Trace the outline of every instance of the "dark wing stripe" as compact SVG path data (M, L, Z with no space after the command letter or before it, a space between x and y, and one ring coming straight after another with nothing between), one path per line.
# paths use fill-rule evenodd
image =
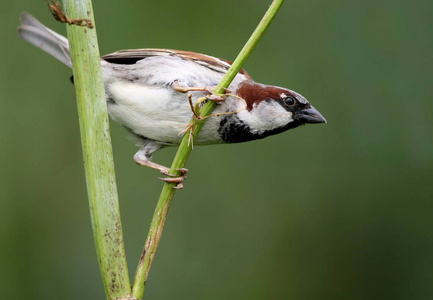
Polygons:
M141 49L121 50L101 57L106 61L115 64L134 64L138 61L149 57L160 56L176 56L181 58L185 60L191 60L201 65L211 69L218 72L225 73L233 63L229 61L198 53L186 51L166 49L152 49ZM245 76L250 80L251 78L247 72L242 68L239 73L243 74Z

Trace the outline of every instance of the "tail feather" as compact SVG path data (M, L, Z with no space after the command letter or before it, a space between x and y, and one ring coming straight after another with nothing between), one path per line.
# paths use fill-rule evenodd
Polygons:
M18 28L18 33L20 37L24 40L48 53L63 63L72 68L69 49L69 44L67 38L53 31L41 24L38 20L28 13L24 12L21 16L20 20L22 25Z

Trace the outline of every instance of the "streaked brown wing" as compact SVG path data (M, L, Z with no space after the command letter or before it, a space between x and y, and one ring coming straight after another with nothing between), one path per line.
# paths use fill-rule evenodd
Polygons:
M162 56L176 56L181 58L185 60L191 60L201 65L211 69L218 72L225 73L231 66L232 62L225 60L202 54L188 51L175 50L167 49L157 49L145 48L143 49L138 49L122 50L103 56L102 55L102 59L111 63L120 64L134 64L141 59L145 59L149 57ZM247 72L243 68L238 72L245 76L249 79L252 79Z

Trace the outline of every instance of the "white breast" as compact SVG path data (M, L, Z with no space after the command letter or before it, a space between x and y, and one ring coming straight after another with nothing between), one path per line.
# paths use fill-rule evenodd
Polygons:
M113 119L129 128L135 133L154 140L172 143L178 143L180 138L179 133L183 130L183 125L188 124L192 114L188 104L186 106L183 94L174 95L172 91L166 88L159 88L142 86L138 84L124 82L119 82L111 83L108 88L110 93L114 100L114 103L108 102L108 108L109 112Z

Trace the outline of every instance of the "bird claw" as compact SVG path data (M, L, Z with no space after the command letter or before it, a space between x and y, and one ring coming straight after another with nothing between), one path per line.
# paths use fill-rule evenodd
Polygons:
M189 171L185 168L178 169L176 170L180 172L180 176L170 174L170 170L169 168L153 162L151 161L151 157L144 147L134 155L134 159L137 164L159 170L163 175L168 176L167 178L158 178L158 179L168 183L178 183L172 188L179 189L183 189L183 181L186 180L186 173Z
M205 87L205 91L209 93L209 94L205 96L206 99L214 101L217 103L221 102L222 101L226 100L227 96L228 95L221 95L215 94L214 89L216 88L212 87ZM226 90L227 92L227 89Z
M162 178L158 177L157 179L161 180L167 183L176 183L178 184L172 187L175 189L182 189L183 187L183 181L185 181L187 177L186 174L189 171L185 168L183 168L175 170L178 171L182 174L180 176L174 175L169 173L169 170L160 170L161 174L162 174L170 177L166 177Z
M175 82L174 86L173 84L173 89L179 92L184 93L192 91L204 91L208 93L209 94L205 96L205 99L214 101L217 103L226 100L227 96L225 95L219 95L215 94L214 89L216 88L215 86L195 87L185 87L177 82ZM225 91L230 93L230 91L226 89L225 90Z

